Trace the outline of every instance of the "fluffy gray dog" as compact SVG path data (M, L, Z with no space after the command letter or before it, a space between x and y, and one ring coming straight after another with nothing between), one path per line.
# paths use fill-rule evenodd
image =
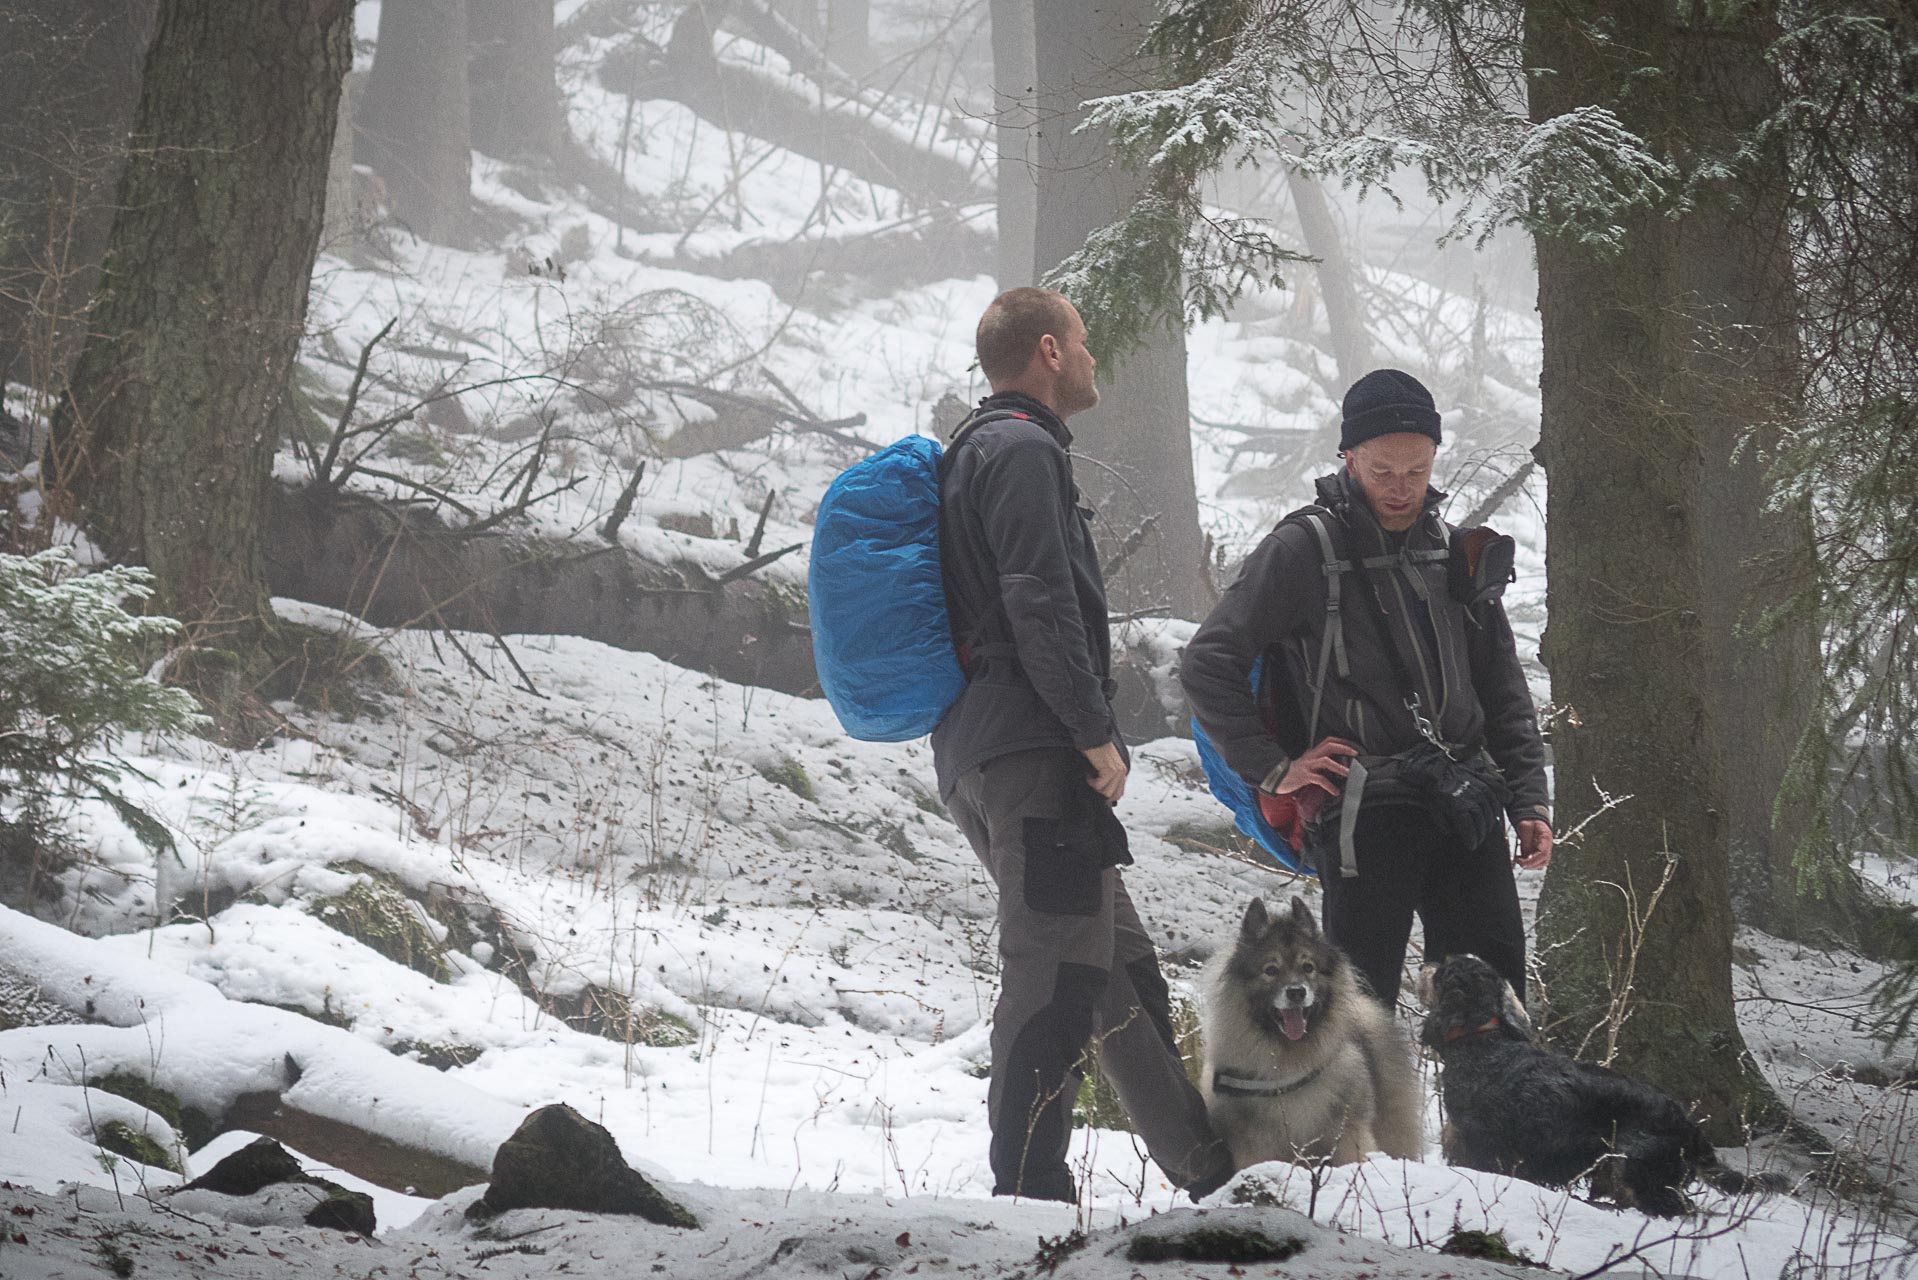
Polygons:
M1237 1169L1274 1159L1354 1162L1373 1149L1411 1160L1422 1155L1421 1100L1410 1045L1387 1009L1367 993L1344 955L1324 938L1310 909L1296 896L1285 914L1271 916L1261 898L1250 902L1232 947L1223 950L1206 973L1201 1017L1205 1048L1203 1091L1214 1127L1229 1146Z

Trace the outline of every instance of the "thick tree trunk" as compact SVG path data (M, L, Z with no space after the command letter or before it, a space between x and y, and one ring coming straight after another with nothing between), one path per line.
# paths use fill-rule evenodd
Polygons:
M382 176L391 213L422 238L439 242L458 243L467 229L471 172L471 136L467 74L467 0L388 0L382 5L375 56L356 121L356 156Z
M1696 502L1702 569L1701 618L1710 659L1735 913L1740 921L1781 935L1804 937L1825 930L1855 936L1862 903L1857 883L1845 878L1818 896L1800 890L1794 858L1810 824L1804 805L1774 810L1795 748L1815 713L1820 661L1815 622L1802 614L1773 629L1766 624L1814 573L1813 531L1808 511L1770 509L1765 469L1781 425L1795 423L1801 371L1796 322L1800 307L1790 243L1789 182L1782 147L1775 145L1728 197L1717 217L1685 220L1675 230L1674 265L1679 294L1690 301L1695 335L1691 365L1675 393L1698 425L1703 462ZM1711 100L1706 119L1685 122L1688 139L1710 138L1728 150L1740 135L1754 130L1778 107L1780 88L1756 32L1698 32L1686 36L1682 46L1693 98Z
M214 0L164 0L145 65L133 154L124 174L93 330L55 424L49 487L67 492L84 527L114 556L144 562L157 575L157 608L196 625L216 627L264 617L264 572L259 547L263 503L276 438L269 425L302 332L342 78L350 62L351 1L234 6Z
M346 254L354 247L363 226L354 177L354 77L350 72L339 97L339 111L328 166L320 247L323 252Z
M86 304L97 284L113 219L114 199L140 94L140 74L157 0L0 0L0 355L0 382L21 381L57 398L86 337Z
M1001 291L1034 284L1038 190L1032 153L1036 78L1034 35L1034 0L992 0L990 14L994 82L998 233L999 240L997 282Z
M826 53L833 63L855 74L862 74L869 68L872 58L870 38L872 0L829 0L825 35Z
M1315 179L1290 169L1286 174L1307 252L1317 260L1316 273L1326 314L1341 392L1371 369L1372 346L1350 264L1340 234L1321 185Z
M554 76L557 47L552 0L468 0L467 19L470 54L468 77L472 147L501 158L551 159L566 138L563 106Z
M1115 611L1165 610L1178 617L1200 618L1213 601L1198 520L1191 447L1184 333L1155 330L1146 346L1101 371L1102 405L1072 420L1081 459L1077 479L1100 514L1095 529L1109 572L1108 588ZM1088 235L1128 213L1141 191L1140 179L1116 165L1104 133L1076 133L1086 100L1152 83L1151 69L1139 65L1135 52L1160 9L1152 0L1119 0L1091 8L1053 3L1034 5L1035 55L1038 77L1036 274L1042 275L1083 245ZM1100 317L1087 316L1096 334Z
M1746 557L1791 532L1757 516L1756 472L1733 462L1734 443L1789 391L1789 331L1777 325L1783 222L1775 174L1746 172L1680 219L1633 214L1624 253L1606 262L1568 240L1539 239L1539 301L1545 344L1540 452L1549 477L1550 625L1545 648L1556 703L1572 711L1553 735L1560 826L1573 825L1600 807L1599 790L1632 798L1594 821L1583 841L1556 853L1539 902L1539 946L1551 1006L1563 1039L1604 1044L1606 1015L1629 982L1630 1017L1617 1031L1618 1065L1700 1109L1720 1142L1735 1136L1741 1120L1772 1117L1779 1105L1747 1054L1733 1013L1731 856L1735 839L1766 840L1770 806L1762 775L1771 737L1791 738L1790 662L1752 652L1738 630L1765 579ZM1587 103L1610 105L1661 154L1675 154L1675 140L1724 139L1726 127L1754 118L1715 71L1760 55L1752 30L1681 31L1662 4L1545 3L1528 15L1528 64L1551 70L1530 80L1532 118L1540 121ZM1629 915L1644 913L1671 857L1672 876L1635 949ZM1587 38L1603 21L1614 24L1607 44Z

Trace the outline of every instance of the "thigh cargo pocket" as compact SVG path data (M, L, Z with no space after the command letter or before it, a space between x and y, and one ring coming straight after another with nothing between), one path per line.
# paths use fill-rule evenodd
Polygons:
M1023 824L1024 895L1026 906L1035 912L1083 916L1097 914L1102 902L1103 873L1108 864L1088 824L1074 816L1065 818L1027 817Z
M1065 817L1028 816L1023 823L1024 895L1027 908L1039 912L1080 916L1096 914L1103 904L1103 873L1107 868L1132 862L1122 824L1098 795L1085 787L1086 798L1071 805Z

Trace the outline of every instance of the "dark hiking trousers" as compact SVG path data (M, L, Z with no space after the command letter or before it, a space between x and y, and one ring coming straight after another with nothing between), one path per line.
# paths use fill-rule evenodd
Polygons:
M988 1107L995 1194L1070 1201L1077 1197L1066 1162L1073 1109L1089 1044L1124 1104L1150 1154L1176 1186L1208 1192L1232 1173L1229 1152L1211 1131L1202 1098L1184 1073L1171 1029L1168 988L1115 863L1129 860L1109 809L1087 783L1083 755L1069 748L1050 747L998 756L961 777L951 797L951 812L997 886L1001 988L994 1010Z
M1458 953L1472 953L1492 966L1523 1000L1526 994L1523 920L1503 828L1474 849L1464 849L1429 811L1412 803L1363 806L1354 831L1358 876L1340 876L1336 850L1320 856L1325 932L1348 956L1388 1007L1397 999L1414 912L1423 924L1427 961Z

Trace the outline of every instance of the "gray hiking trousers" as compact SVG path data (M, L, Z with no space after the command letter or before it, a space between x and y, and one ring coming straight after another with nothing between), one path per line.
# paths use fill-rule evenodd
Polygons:
M1168 989L1117 866L1131 861L1117 817L1086 781L1085 758L1070 747L1047 747L998 756L960 778L950 799L951 812L997 886L1001 987L994 1011L988 1108L992 1134L990 1157L996 1194L1071 1201L1077 1194L1066 1163L1074 1105L1090 1044L1152 1157L1176 1186L1208 1193L1232 1173L1229 1152L1210 1129L1203 1100L1183 1071L1171 1027Z

